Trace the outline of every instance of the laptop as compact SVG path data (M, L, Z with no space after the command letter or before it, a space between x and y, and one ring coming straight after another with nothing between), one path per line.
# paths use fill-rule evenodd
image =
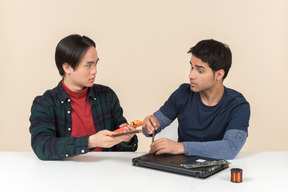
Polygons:
M158 155L154 155L149 153L132 159L132 165L136 166L148 168L165 171L190 176L204 179L229 167L229 162L225 160L214 159L202 157L193 156L179 155L164 154Z

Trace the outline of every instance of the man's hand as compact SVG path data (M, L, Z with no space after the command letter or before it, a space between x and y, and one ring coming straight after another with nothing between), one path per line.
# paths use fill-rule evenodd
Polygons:
M124 142L127 144L129 144L131 140L134 136L136 134L131 134L127 135L121 136L124 137ZM136 128L133 127L125 123L125 124L120 125L119 127L126 126L128 126L126 128L126 132L131 131L136 131Z
M160 126L160 124L156 117L153 115L149 115L151 116L147 116L143 121L143 127L145 131L149 134L152 134L155 126L155 132Z
M153 154L158 155L166 153L169 154L183 154L187 153L184 148L183 144L181 142L177 142L166 138L162 138L157 140L150 145L150 153Z
M128 142L131 140L132 136L130 135L125 135L117 137L115 137L109 136L114 133L112 132L107 130L104 130L100 131L95 134L90 136L88 142L88 147L91 148L99 147L108 148L112 147L117 144L118 144L123 141Z

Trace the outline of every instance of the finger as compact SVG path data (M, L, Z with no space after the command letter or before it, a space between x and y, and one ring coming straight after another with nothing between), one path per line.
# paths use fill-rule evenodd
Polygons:
M150 148L149 153L151 154L155 154L155 150L152 148Z
M128 125L126 130L129 131L135 131L137 129L133 127L134 126Z
M152 115L149 119L149 120L151 124L151 126L156 127L156 125L157 125L155 116Z
M134 134L128 133L130 134L125 134L119 137L122 137L123 140L128 140L126 139L132 137L136 134ZM125 132L127 132L126 130Z
M104 136L111 136L109 135L113 134L113 132L108 130L103 130L98 133L102 132L100 133Z
M130 142L132 138L133 138L135 134L128 134L130 135L126 135L124 141L125 142Z
M151 128L153 130L151 130L153 134L154 129L156 132L159 126L160 127L159 121L157 119L154 115L151 115L149 120L151 125Z
M126 123L124 123L120 125L119 128L126 126L128 126L128 124Z
M155 145L152 144L154 144L153 142L150 146L150 148L149 153L154 154L155 150Z
M146 131L148 134L152 134L153 132L153 127L149 119L148 118L146 122L145 120L145 125L144 123L143 127Z
M166 153L167 153L166 150L167 149L163 149L156 151L155 155L160 155Z
M150 134L153 134L154 130L157 131L157 119L153 116L149 119L150 121L150 128L149 126L150 130Z
M163 138L159 139L155 141L152 144L151 142L150 148L153 153L155 153L159 151L161 151L161 153L164 153L163 150L166 150L165 152L167 152L168 147L169 149L169 146L166 138Z
M112 138L111 143L113 143L113 146L120 143L121 142L125 140L125 137L124 136L120 136L118 137L110 137Z
M160 145L154 142L150 145L150 152L151 154L155 154L157 151L161 149L161 143Z
M150 151L151 154L156 154L154 155L162 154L165 149L159 148L153 147L155 148L151 148Z
M150 146L152 147L156 146L160 146L162 142L163 143L165 140L164 139L166 138L161 138L156 140L152 143L151 144Z

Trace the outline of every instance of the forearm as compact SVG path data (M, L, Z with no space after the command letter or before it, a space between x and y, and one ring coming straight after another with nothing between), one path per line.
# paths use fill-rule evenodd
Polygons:
M219 159L234 159L241 149L245 143L246 142L247 134L245 131L237 130L233 129L235 130L228 130L225 134L223 140L206 142L183 142L184 148L187 153L186 155L191 156L200 156Z
M90 136L80 137L67 137L57 138L46 133L41 133L36 136L32 138L32 147L35 153L39 159L44 160L54 160L61 159L69 157L71 157L89 152L88 143L88 137Z
M171 120L164 115L163 114L159 109L158 111L157 111L153 114L157 119L160 125L161 126L157 129L157 133L161 132L164 128L170 125L173 121L174 120ZM146 136L152 136L148 134L145 130L146 129L141 129L143 130L143 134Z

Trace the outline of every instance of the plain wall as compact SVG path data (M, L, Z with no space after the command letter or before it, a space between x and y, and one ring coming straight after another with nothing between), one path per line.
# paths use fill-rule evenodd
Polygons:
M98 72L95 83L103 84L111 87L117 94L124 110L124 114L128 121L141 120L158 109L182 83L188 83L188 76L190 68L190 55L186 52L199 41L203 39L214 39L228 44L232 50L233 58L232 67L224 84L242 93L251 104L251 115L248 139L242 151L288 151L288 117L287 113L288 105L288 74L288 0L244 0L240 1L226 0L204 0L200 1L192 0L182 0L178 1L166 0L107 0L103 1L91 0L27 0L23 1L9 0L0 0L0 102L0 151L31 151L29 127L30 107L35 96L41 95L48 89L55 87L61 79L54 61L54 54L56 45L63 37L74 33L88 36L95 40L100 61L98 65ZM139 134L139 151L148 151L151 140Z

